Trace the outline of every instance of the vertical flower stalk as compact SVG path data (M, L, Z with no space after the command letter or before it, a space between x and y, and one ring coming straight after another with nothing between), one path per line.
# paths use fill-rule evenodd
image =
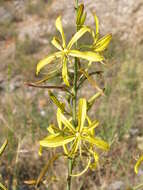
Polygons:
M73 116L73 122L76 129L77 124L76 113L77 96L77 90L78 92L77 85L77 80L78 64L78 58L75 58L74 67L74 74L73 89L73 95L74 93L73 102L73 114L72 112ZM72 173L73 165L73 160L74 159L70 158L68 160L68 171L67 186L67 190L70 190L71 188ZM75 5L76 15L76 19L77 21L78 10L77 12L78 8L78 0L75 0ZM76 22L76 32L78 32L78 26ZM76 42L76 49L78 45L78 42Z

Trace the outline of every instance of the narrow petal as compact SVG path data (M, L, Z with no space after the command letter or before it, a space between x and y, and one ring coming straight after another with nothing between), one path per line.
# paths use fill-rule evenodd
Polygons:
M61 110L59 109L57 109L57 120L59 128L60 129L62 129L62 125L61 116Z
M81 71L87 79L91 85L95 88L101 93L103 94L101 95L104 95L103 90L97 85L95 80L93 80L91 76L90 77L87 71L86 73L86 71L82 69Z
M101 52L105 50L109 44L112 38L112 35L110 34L108 34L102 38L99 40L98 40L94 49L94 51L99 52Z
M90 32L90 28L83 26L85 27L83 27L77 32L75 34L72 38L68 44L67 49L71 49L71 48L73 45L74 44L87 32Z
M99 148L104 150L107 151L109 150L109 144L106 142L98 138L96 138L89 136L82 136L82 138L81 136L82 140L88 141L90 143L95 145Z
M98 92L90 98L87 102L87 111L92 107L96 100L97 99L101 96L102 96L102 92Z
M83 128L86 117L86 109L87 111L86 99L82 98L79 100L78 113L78 131L81 132Z
M72 145L71 150L69 154L70 157L77 152L79 146L80 140L80 138L79 137L75 138L75 139Z
M3 144L0 148L0 154L1 156L3 152L6 147L8 142L7 139L6 139Z
M63 47L64 49L66 46L66 42L64 33L61 20L61 16L59 16L56 20L56 27L58 31L59 31L62 37Z
M74 140L75 136L73 135L69 136L55 135L51 135L47 137L40 141L40 145L46 147L58 147L66 144Z
M99 62L104 60L104 57L98 53L93 52L89 51L85 51L83 52L76 50L69 50L68 56L69 55L73 57L76 57L84 59L90 61L95 62Z
M88 169L91 163L91 158L89 156L88 162L84 170L81 172L77 174L71 174L72 177L78 177L84 174Z
M73 126L68 120L62 113L60 113L60 117L62 122L65 126L66 127L72 132L75 133L75 130Z
M64 83L68 86L70 86L68 79L68 74L67 63L67 59L65 56L63 59L62 75L62 76Z
M0 184L0 189L3 190L7 190L7 189L1 182Z
M143 161L143 154L138 160L135 165L134 170L137 175L139 168L139 167Z
M92 122L88 127L84 127L83 133L84 132L88 132L89 133L96 128L99 124L100 123L96 120Z
M58 50L62 51L62 46L60 44L60 40L59 42L58 38L54 37L53 38L51 42Z
M99 34L99 21L97 16L94 12L94 18L96 29L96 34Z
M54 53L50 55L43 59L37 64L36 72L37 76L38 74L43 67L44 67L56 59L61 57L62 56L62 52L58 52Z

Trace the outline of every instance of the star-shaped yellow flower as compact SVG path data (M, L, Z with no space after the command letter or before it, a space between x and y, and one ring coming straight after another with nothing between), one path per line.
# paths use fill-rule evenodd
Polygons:
M59 59L61 60L62 68L62 76L64 83L68 86L69 86L68 75L68 71L67 66L68 58L69 56L74 57L81 58L87 60L91 62L96 62L101 61L105 58L101 55L93 51L85 51L83 52L75 49L71 49L73 46L85 33L90 32L91 32L91 29L89 27L85 26L83 26L78 32L77 31L66 46L66 42L65 35L64 33L61 20L61 19L60 15L56 20L56 24L55 24L58 31L60 32L62 40L62 45L59 38L55 37L53 38L52 43L58 50L58 51L48 56L39 62L37 66L37 70L36 73L38 74L41 69L45 66L51 63L57 59Z
M88 150L84 147L90 147L90 149L89 153L91 153L94 155L92 147L95 146L105 151L109 150L109 146L107 142L104 141L99 138L95 137L94 130L98 125L99 124L96 120L92 122L88 119L87 112L87 106L86 99L82 98L79 101L78 112L77 117L78 115L78 124L76 128L75 127L71 122L71 121L66 118L63 114L59 108L57 112L57 117L58 127L51 125L48 129L50 133L47 137L40 141L40 145L44 147L56 147L63 146L64 150L68 157L71 157L75 155L78 151L83 152ZM88 125L84 122L87 120L88 121ZM66 146L68 144L71 146Z

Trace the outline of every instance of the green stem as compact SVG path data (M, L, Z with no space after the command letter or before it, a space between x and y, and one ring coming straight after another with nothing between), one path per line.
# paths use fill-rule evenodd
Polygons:
M73 108L73 122L75 127L77 126L76 111L77 95L77 82L78 66L78 60L79 59L75 58L74 69L74 75L73 90L73 106L72 104ZM69 157L68 164L68 171L67 186L67 190L71 190L71 185L72 175L71 177L73 166L73 162L74 160L70 158ZM78 4L78 0L75 0L76 12L76 18L77 16ZM76 30L78 31L78 26L76 26ZM78 44L76 42L76 48Z

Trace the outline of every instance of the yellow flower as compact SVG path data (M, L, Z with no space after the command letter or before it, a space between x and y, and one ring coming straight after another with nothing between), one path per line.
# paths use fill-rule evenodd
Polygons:
M65 153L69 157L74 157L78 150L79 150L80 154L83 152L90 154L89 157L94 156L95 161L98 161L98 157L97 153L93 151L93 147L95 146L105 151L109 151L109 144L99 138L95 137L94 130L99 124L97 120L91 122L87 115L87 106L86 99L82 98L79 101L77 117L78 115L78 124L76 128L75 127L71 122L71 121L66 118L63 114L59 108L57 112L57 117L58 127L51 125L48 128L49 133L51 134L47 136L47 137L40 141L40 145L44 147L56 147L63 146ZM88 125L88 127L85 122L87 119ZM89 164L91 160L92 159L89 159L88 165L91 165ZM70 146L65 146L69 143Z
M110 42L112 38L112 34L108 34L99 39L99 21L97 16L96 15L95 13L94 15L94 19L96 27L96 31L94 31L96 32L92 31L93 43L92 48L94 52L100 53L104 51L106 49Z
M90 32L91 32L91 29L89 27L85 26L83 26L78 32L77 31L66 46L66 42L65 35L64 33L61 20L61 19L60 15L56 20L56 22L55 24L58 31L60 32L62 40L62 44L61 44L59 39L56 37L53 38L52 43L58 50L58 51L50 55L49 55L38 63L36 73L38 74L41 69L45 66L51 63L57 59L59 59L61 60L62 68L62 76L64 83L68 86L69 86L68 75L68 70L67 68L68 56L81 58L89 61L94 62L102 61L105 58L98 53L91 51L86 51L82 52L78 50L74 49L71 49L73 46L85 33Z

